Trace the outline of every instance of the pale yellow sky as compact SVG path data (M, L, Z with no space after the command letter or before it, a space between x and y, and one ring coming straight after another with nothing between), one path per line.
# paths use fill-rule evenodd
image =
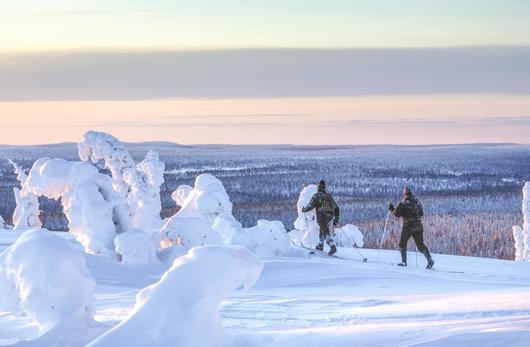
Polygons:
M280 143L311 144L377 144L382 143L405 144L490 142L509 142L528 143L528 130L530 126L530 96L499 95L425 95L293 98L225 99L174 99L139 101L75 101L53 102L0 102L2 130L0 136L0 144L36 144L78 141L86 130L92 129L110 132L124 141L170 141L185 144L224 143L245 144Z

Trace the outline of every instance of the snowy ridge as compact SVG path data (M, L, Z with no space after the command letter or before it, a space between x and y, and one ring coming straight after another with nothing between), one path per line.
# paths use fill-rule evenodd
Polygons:
M337 257L309 257L308 250L294 245L316 246L319 231L314 216L300 211L316 191L316 186L310 185L302 190L297 204L298 216L294 229L288 235L281 221L258 220L255 227L245 228L234 218L231 201L221 180L207 173L196 176L194 186L182 185L171 195L180 207L179 212L163 222L160 217L160 193L165 167L155 152L148 152L144 160L137 164L119 141L109 134L88 132L79 146L80 161L44 158L37 160L27 174L13 162L23 189L19 191L16 231L0 231L0 333L0 345L31 346L120 346L247 347L320 346L330 344L337 347L359 344L363 346L442 346L450 343L469 346L502 345L526 345L530 332L530 262L434 255L436 266L435 271L425 271L425 259L409 253L409 268L393 266L398 257L397 252L383 251L379 261L379 250L353 249L364 245L364 236L356 225L348 224L334 230L338 250ZM37 228L38 196L62 199L71 233L57 233ZM513 228L519 260L529 260L530 187L528 183L523 193L524 225ZM111 172L110 176L100 172L101 162Z

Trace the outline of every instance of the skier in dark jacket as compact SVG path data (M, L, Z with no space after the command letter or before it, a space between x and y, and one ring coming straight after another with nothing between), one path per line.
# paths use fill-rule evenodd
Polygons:
M411 236L412 236L419 251L424 254L428 262L427 269L431 269L435 265L428 249L424 243L423 232L423 227L421 219L424 215L422 206L420 201L413 195L411 190L406 186L403 191L404 200L399 203L395 208L393 204L389 204L389 209L397 218L401 217L403 221L402 233L399 245L402 261L398 266L407 266L407 243Z
M339 220L339 209L331 194L325 191L325 183L322 179L317 186L317 193L313 195L308 205L302 208L302 212L305 213L310 211L316 208L316 218L320 229L319 238L320 242L316 247L317 250L322 251L324 246L324 241L330 246L329 256L335 254L337 250L330 232L329 224L333 220L333 225L337 227Z

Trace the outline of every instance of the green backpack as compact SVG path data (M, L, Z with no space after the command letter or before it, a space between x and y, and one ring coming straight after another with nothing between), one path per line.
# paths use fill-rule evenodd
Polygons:
M335 210L337 206L331 194L327 193L323 193L323 194L320 211L326 214L330 215L334 215L335 211Z

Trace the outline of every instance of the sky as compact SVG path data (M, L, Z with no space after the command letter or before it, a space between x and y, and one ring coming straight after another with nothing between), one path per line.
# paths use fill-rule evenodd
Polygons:
M395 144L503 142L529 143L527 135L530 131L530 2L511 0L448 0L362 1L358 0L180 1L12 1L0 0L0 144L33 144L78 141L87 129L107 131L126 141L163 140L186 144L206 143Z

